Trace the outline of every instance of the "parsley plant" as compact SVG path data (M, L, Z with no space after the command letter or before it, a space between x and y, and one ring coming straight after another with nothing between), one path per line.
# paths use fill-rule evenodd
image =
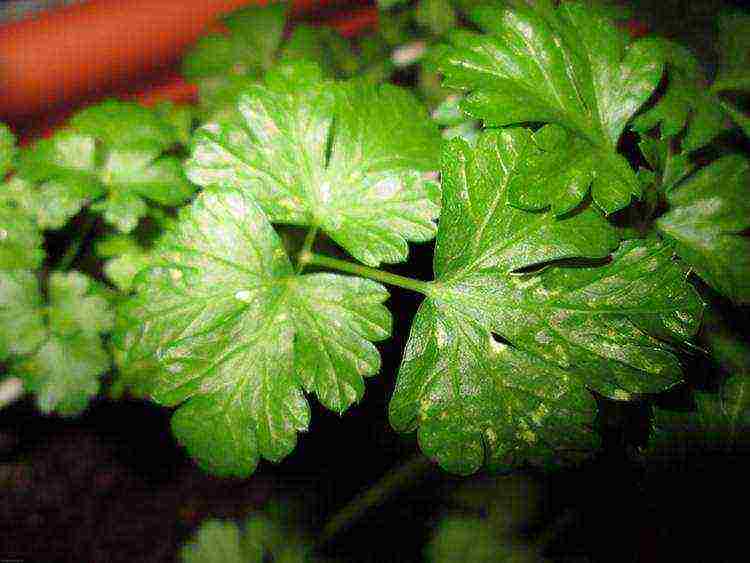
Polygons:
M743 103L750 89L750 17L729 13L720 19L720 66L712 81L688 48L655 36L633 40L616 23L617 14L577 1L481 5L425 0L411 14L424 34L424 72L443 76L442 86L412 90L383 82L398 63L398 22L386 20L378 35L362 40L355 50L331 31L301 27L286 35L284 7L245 10L226 19L227 33L206 36L184 60L184 74L201 86L199 110L164 106L153 109L114 100L83 110L52 137L19 150L8 128L0 128L0 356L6 381L21 380L44 413L78 414L100 390L103 375L112 396L130 393L173 408L173 433L203 468L219 475L248 476L263 458L277 463L290 453L310 423L309 396L340 415L366 397L366 378L378 375L382 361L375 344L392 335L388 285L422 294L390 402L389 418L396 431L417 433L423 453L458 475L528 463L563 463L595 450L601 438L595 422L602 401L652 401L685 382L685 358L710 352L727 375L713 395L699 392L695 414L682 421L657 408L653 444L690 424L720 428L732 448L749 422L747 348L720 320L715 303L740 307L750 303L750 162L747 155L748 118ZM433 281L398 276L383 266L408 260L410 244L434 240ZM217 524L203 531L239 543L239 530ZM305 229L306 236L291 253L287 225Z

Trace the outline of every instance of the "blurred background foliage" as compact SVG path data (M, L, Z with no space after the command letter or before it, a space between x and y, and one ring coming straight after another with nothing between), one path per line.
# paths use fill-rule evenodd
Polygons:
M302 561L309 557L335 561L657 561L676 557L688 561L740 561L744 544L743 525L731 512L738 508L748 469L747 411L737 406L748 401L742 380L749 379L747 344L727 334L747 335L750 316L714 295L715 311L708 319L699 344L715 353L718 361L710 362L700 354L688 359L689 383L656 400L658 431L649 442L649 405L607 404L599 424L604 437L604 451L578 469L542 474L532 468L509 475L483 475L458 480L429 466L323 545L316 545L315 533L355 496L394 471L417 449L414 438L395 435L385 416L408 326L418 304L415 297L395 289L391 298L396 337L378 346L384 359L380 377L368 381L366 400L343 419L315 406L311 432L281 466L266 464L248 481L220 480L198 471L171 438L168 412L132 397L146 392L136 374L127 374L110 389L112 398L99 397L79 420L40 417L31 399L13 404L0 415L0 556L33 560L120 561L171 561L181 553L184 561L267 561ZM312 54L327 63L330 76L360 75L415 86L449 136L471 137L476 125L458 115L455 96L443 90L429 64L429 49L452 27L464 21L474 0L423 0L417 4L392 0L381 2L381 29L349 43L330 31L302 27L282 40L281 31L268 29L277 38L255 53L257 62L233 70L238 83L258 76L274 59ZM689 46L704 63L710 78L717 64L715 15L727 7L743 7L743 2L644 0L609 4L624 17L634 16L640 26ZM118 287L128 288L134 264L148 259L144 251L155 227L170 219L156 212L133 237L108 235L98 243L96 253L106 261L104 274ZM180 126L184 143L193 122L220 106L222 86L195 60L186 60L185 75L200 82L206 95L195 115L164 106L164 116ZM431 246L418 244L408 263L396 266L394 272L430 275ZM60 2L11 2L0 2L0 18L10 19ZM227 552L201 554L200 544L227 545ZM289 248L299 244L300 233L292 229L282 233ZM217 49L226 51L227 41L207 39ZM733 385L721 392L718 386L734 374Z

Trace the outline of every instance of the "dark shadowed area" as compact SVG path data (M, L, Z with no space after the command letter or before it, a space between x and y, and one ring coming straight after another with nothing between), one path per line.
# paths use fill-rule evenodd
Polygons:
M289 499L299 510L298 518L313 537L351 499L419 453L415 437L395 434L387 419L388 403L419 298L394 288L388 305L395 318L394 337L378 346L384 362L380 374L368 380L364 400L341 417L326 411L314 402L310 432L301 436L295 452L277 466L265 461L249 480L214 479L197 468L171 436L169 410L143 401L97 399L82 417L73 420L40 416L30 398L0 411L0 561L50 561L175 562L179 548L206 517L239 519L275 498ZM750 462L747 448L729 454L708 448L671 452L668 445L646 457L638 453L648 438L648 408L603 402L599 424L605 444L601 453L577 468L544 473L531 468L496 478L483 474L469 478L500 498L514 518L512 526L520 545L543 541L539 554L558 562L745 561L745 519L740 516ZM442 514L474 512L455 493L466 481L431 467L322 546L319 553L338 561L405 562L422 561L424 546ZM691 45L711 69L715 57L711 27L713 15L725 2L643 0L631 3L652 30ZM394 272L430 280L432 245L411 245L410 262L387 268ZM689 380L699 387L716 368L701 358L685 358ZM726 306L729 323L747 335L750 311ZM690 409L677 389L663 400Z

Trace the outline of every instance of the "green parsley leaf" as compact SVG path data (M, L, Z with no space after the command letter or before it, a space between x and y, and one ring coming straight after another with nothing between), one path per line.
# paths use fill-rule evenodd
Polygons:
M712 85L711 90L720 96L722 107L735 123L740 126L746 135L750 136L750 116L745 109L741 108L731 96L738 94L746 95L750 90L750 28L750 15L739 11L723 13L719 19L719 66L716 79Z
M694 166L685 152L673 152L669 139L656 139L646 136L639 141L639 148L656 176L658 187L662 193L667 193L680 182L693 172Z
M15 176L8 181L0 193L0 205L5 205L33 220L40 230L60 229L88 203L89 197L79 184L71 184L64 181L51 180L42 185L38 185Z
M181 551L182 561L186 563L211 563L215 562L238 563L262 563L268 560L291 563L311 563L319 559L312 557L312 548L308 541L291 525L273 514L264 512L250 515L242 528L232 521L208 520L201 525L195 537L184 546Z
M423 303L415 317L390 408L390 420L395 429L402 432L418 430L419 443L425 455L437 460L445 470L460 474L472 474L485 464L497 469L529 460L545 461L554 451L569 448L594 448L596 437L590 425L596 410L594 399L586 388L584 374L561 369L529 354L509 347L493 338L491 331L460 310L462 306L431 299Z
M72 118L68 129L40 142L22 155L18 172L20 177L29 182L41 184L35 206L42 227L57 228L89 202L106 196L92 205L92 210L104 213L105 220L126 233L132 231L148 209L147 200L161 205L172 206L183 204L192 194L195 188L185 179L180 159L163 153L178 141L176 130L154 111L132 103L110 101L88 108ZM55 198L60 194L67 194L61 199Z
M750 238L745 234L750 225L750 202L748 188L750 184L750 161L740 155L730 155L719 159L687 179L667 194L670 210L656 221L657 228L672 242L680 257L688 263L705 282L737 303L750 303Z
M135 276L150 265L151 259L150 253L138 243L134 237L127 235L112 235L96 243L96 252L100 256L108 259L104 266L104 272L107 277L119 290L127 293L132 289Z
M543 127L533 135L533 142L526 143L524 156L518 160L518 173L508 187L509 203L519 208L532 211L550 208L557 215L564 215L579 206L588 193L589 187L596 174L595 154L586 150L575 136L558 125L551 124ZM606 194L616 197L618 181L615 177L606 177L602 173L598 176L600 197L607 197Z
M236 523L230 521L208 520L203 523L194 537L181 548L181 562L186 563L212 563L217 562L235 563L262 562L262 552L260 558L254 558L243 551L240 530Z
M426 29L431 33L435 35L442 35L456 27L458 22L457 15L449 0L421 0L417 6L415 12L415 19L418 24Z
M103 345L101 334L110 331L114 321L113 315L105 298L91 279L77 272L64 273L54 272L49 279L49 302L46 309L36 309L35 315L40 318L46 313L46 337L36 351L15 361L10 371L25 380L26 388L36 393L38 406L45 414L54 411L63 415L75 415L85 409L90 398L97 394L100 385L98 377L110 368L110 357ZM25 280L27 291L31 288L30 282ZM34 326L38 328L41 321L34 321ZM38 305L38 296L33 304Z
M196 107L192 105L182 104L176 104L169 101L164 101L154 105L154 110L161 119L172 127L176 135L177 141L184 146L188 145L192 136L192 133L198 114Z
M177 132L171 124L160 117L159 113L150 108L131 102L111 99L89 107L79 112L70 119L68 127L85 137L92 138L111 148L118 147L127 147L136 145L153 145L155 150L164 151L178 142Z
M750 15L740 11L726 11L719 16L719 33L718 37L719 67L715 82L713 86L716 91L735 90L741 90L746 91L750 90Z
M506 9L484 6L474 11L474 20L486 33L482 35L458 30L450 36L452 47L444 51L441 67L448 86L469 92L461 106L470 116L483 120L486 126L501 126L526 122L555 123L567 129L576 136L575 154L582 155L569 163L576 171L567 173L577 181L591 185L594 201L609 214L628 205L632 196L640 196L641 188L627 161L616 152L617 143L627 123L654 90L662 75L662 64L647 42L637 41L629 44L625 33L618 30L610 19L580 3L566 1L554 12L539 13L527 8Z
M333 29L325 27L313 27L305 25L297 25L291 35L279 53L279 63L291 63L299 61L308 61L318 63L325 77L348 77L353 75L359 70L359 61L352 51L348 40L343 37Z
M61 227L91 201L105 194L105 189L95 176L96 162L96 140L69 130L63 130L50 139L44 139L22 153L19 162L18 173L14 180L22 182L14 187L13 199L28 215L35 218L40 228L56 229Z
M208 124L197 132L192 157L187 163L187 174L192 181L203 186L240 187L252 193L273 222L318 227L356 258L369 265L405 260L408 252L407 241L425 241L434 237L436 229L434 221L439 211L437 185L423 173L437 169L436 157L441 141L436 128L411 93L390 85L378 86L362 82L336 83L314 80L308 70L293 68L285 75L285 68L269 78L266 85L249 87L238 101L241 118Z
M213 117L233 112L229 109L246 86L260 81L277 63L300 62L304 61L318 64L327 77L349 77L359 70L359 63L350 46L349 41L334 30L326 27L303 25L296 25L288 39L283 40L283 33L287 18L287 3L270 3L269 5L244 8L233 13L224 20L229 32L208 35L202 38L183 60L182 70L187 79L199 84L201 103L204 115Z
M59 336L70 336L81 333L91 335L107 332L112 328L113 320L113 313L109 308L107 300L92 280L83 274L76 272L71 272L64 274L56 272L49 277L49 326L52 333Z
M2 181L5 176L12 168L17 153L15 137L5 123L0 123L0 181Z
M7 360L10 355L22 355L31 353L45 340L46 332L43 316L40 312L42 303L39 285L36 275L28 271L18 270L14 271L0 271L0 325L2 329L0 333L0 360Z
M294 448L297 432L307 429L310 415L302 390L314 391L326 406L340 413L363 396L363 377L376 373L381 361L371 341L384 339L390 334L390 315L382 303L388 297L384 287L371 281L329 274L295 275L275 231L248 192L206 190L182 214L178 225L166 234L154 251L156 267L141 274L136 297L123 308L123 314L135 323L129 344L130 359L157 358L164 367L163 378L157 382L152 397L162 405L181 405L171 421L177 437L208 471L225 475L247 475L253 471L260 456L277 462Z
M163 377L161 373L162 369L156 360L150 359L139 361L128 361L126 352L116 347L111 347L110 351L114 361L115 368L109 391L109 397L117 400L127 396L144 399L150 397L156 380Z
M506 273L520 268L553 260L573 258L606 258L617 246L619 241L614 230L599 212L589 206L562 218L548 212L530 213L511 207L511 192L523 185L537 186L544 182L541 178L529 178L524 167L529 155L537 148L535 136L527 128L487 131L480 136L475 149L460 140L451 141L443 153L442 177L443 189L448 186L449 192L443 194L442 232L453 231L452 236L443 235L443 239L436 251L435 263L436 275L444 275L444 265L450 263L452 271L501 267Z
M443 168L443 209L435 253L436 286L417 311L390 408L391 424L399 431L417 430L422 450L450 471L467 475L484 465L505 466L528 460L542 461L563 456L568 447L579 449L597 443L590 425L596 407L588 387L608 396L622 397L667 387L682 376L679 363L668 340L678 342L693 335L698 326L703 306L694 290L685 282L686 272L672 259L673 251L654 240L624 242L609 264L601 266L551 267L535 275L515 276L513 270L564 258L596 258L604 256L618 243L605 220L589 208L559 218L552 212L530 213L509 206L506 193L530 135L520 129L485 133L474 150L461 141L452 141L445 150Z
M699 344L709 352L720 368L721 377L718 388L710 391L693 391L694 403L692 410L682 412L656 408L652 422L653 430L649 445L649 453L653 456L662 456L669 463L674 463L674 458L714 451L726 453L736 449L745 453L750 445L750 359L750 348L735 335L715 312L708 309Z
M110 368L110 357L102 345L100 338L94 335L78 334L65 338L52 336L32 355L23 359L14 366L14 372L24 379L27 389L35 393L39 409L45 413L56 412L64 416L71 416L79 414L87 407L90 399L98 393L100 387L99 376Z
M0 194L0 270L35 269L39 267L44 259L45 255L43 248L43 237L34 220L1 199L4 194ZM6 186L0 185L0 190L4 190Z
M515 560L512 546L502 542L504 538L498 537L497 531L484 519L479 517L457 516L449 516L442 519L425 549L425 561L432 563L459 563L470 561L477 563L491 563L504 560L511 561Z
M297 376L307 392L314 392L323 405L341 414L352 404L360 401L364 393L364 384L361 375L372 375L380 370L380 357L376 348L368 343L385 339L390 335L391 320L389 311L379 304L387 299L388 293L382 286L368 280L331 274L312 274L303 277L302 293L290 301L295 327L294 355ZM346 332L342 327L354 328L354 332Z
M666 62L668 84L665 92L655 105L634 119L633 128L642 135L659 125L661 139L676 137L687 127L687 131L681 142L682 151L687 153L695 150L709 143L723 128L724 115L717 99L706 89L707 83L703 69L697 59L687 48L665 39L650 39L653 48L661 51Z
M90 176L90 172L96 168L96 139L70 130L64 129L49 139L42 139L30 148L22 152L18 168L18 175L26 181L38 183L54 180L67 183L78 188L81 195L85 195L93 198L101 195L103 191L98 181Z
M200 45L186 58L183 69L188 78L210 75L219 75L233 71L239 74L244 73L234 65L245 65L250 72L258 72L268 70L273 64L275 55L281 43L288 10L286 2L272 2L265 6L251 6L235 11L223 18L223 22L229 30L228 34L206 36L202 41L213 40L214 44L211 51L202 52Z
M388 10L395 7L408 3L408 0L377 0L377 5L379 10Z

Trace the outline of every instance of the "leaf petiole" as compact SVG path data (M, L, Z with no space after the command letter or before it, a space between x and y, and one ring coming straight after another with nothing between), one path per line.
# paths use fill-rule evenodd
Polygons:
M356 275L376 281L399 287L429 296L434 292L434 286L431 282L427 282L406 277L358 264L318 254L303 250L298 256L298 263L303 266L310 265L328 268Z
M316 236L317 236L318 228L316 225L312 225L308 230L301 250L297 256L300 257L311 253ZM300 274L303 270L306 264L302 260L298 259L295 269L295 274Z
M88 239L96 222L96 217L89 215L86 219L83 225L80 229L80 234L71 244L61 259L57 269L61 271L68 271L78 257L84 245Z
M348 528L358 520L369 510L383 503L396 493L421 481L422 477L435 467L432 461L421 454L417 455L403 464L391 470L378 481L343 507L324 527L320 533L317 544L322 547L338 534Z
M742 91L750 88L750 76L730 76L725 78L717 80L711 85L709 89L712 93L717 95L722 92L733 91Z

